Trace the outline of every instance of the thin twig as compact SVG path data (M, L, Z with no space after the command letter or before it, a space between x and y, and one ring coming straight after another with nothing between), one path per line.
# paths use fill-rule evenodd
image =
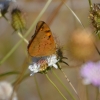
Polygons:
M78 17L75 13L64 1L65 0L62 0L64 4L71 12L77 20L81 25L83 28L84 30L85 27L84 26Z
M54 9L50 15L50 16L47 20L49 27L51 25L53 21L56 17L59 11L63 4L62 0L61 3L56 7L58 8ZM63 0L65 1L67 0Z

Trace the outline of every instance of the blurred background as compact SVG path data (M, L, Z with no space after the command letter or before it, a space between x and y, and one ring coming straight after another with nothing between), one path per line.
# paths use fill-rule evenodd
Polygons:
M45 21L49 26L54 36L56 42L59 47L63 49L62 50L63 54L69 59L65 60L69 65L69 66L62 64L61 65L63 69L74 86L76 90L77 90L79 95L82 100L86 100L86 96L87 94L86 90L86 86L83 85L79 73L80 66L82 65L85 60L81 60L77 59L71 55L70 56L69 50L67 44L69 40L72 33L77 29L82 29L82 27L76 19L69 10L62 2L61 0L52 0L52 1L43 15L40 20ZM26 22L26 29L23 33L23 35L28 30L39 14L45 5L47 1L48 0L16 0L16 3L11 4L6 15L9 20L11 20L11 13L12 9L17 8L19 8L24 14ZM28 54L27 51L27 45L24 41L12 54L5 62L0 65L0 74L5 73L11 71L19 71L21 72L23 67L23 63L26 64L27 68L27 72L30 72L27 66L31 63L26 60ZM20 39L20 38L16 32L14 32L14 30L4 18L0 18L0 46L0 59L2 60L7 54L17 43ZM88 0L65 0L66 4L75 12L85 27L85 28L89 28L92 29L91 20L90 22L89 15L89 5ZM18 100L40 100L34 80L33 76L26 78L21 84L20 84L17 92ZM43 74L36 74L36 76L40 90L43 100L61 100L63 99L56 89L51 84L47 79L45 75ZM68 100L71 100L71 98L53 74L52 71L49 71L48 74L51 79L59 88ZM58 76L63 82L70 91L75 98L78 99L75 93L70 86L62 73L58 68L58 70L54 69L55 73L57 73ZM94 100L96 97L96 88L91 85L89 87L88 85L89 96L90 100ZM7 81L11 83L14 82L18 75L12 75L10 76L2 77L1 76L0 81ZM94 50L94 52L90 60L97 61L100 59L98 54L96 50ZM27 38L28 42L30 40L32 35L34 34L35 28L34 28ZM98 49L100 49L99 44L99 40L100 39L96 38L96 44L98 47ZM93 3L99 3L100 1L98 0L92 0ZM92 88L92 92L91 90L90 88Z

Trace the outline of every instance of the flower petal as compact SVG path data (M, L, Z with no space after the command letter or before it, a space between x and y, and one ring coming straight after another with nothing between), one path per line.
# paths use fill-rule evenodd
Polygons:
M57 64L53 64L53 68L54 67L57 69L58 68Z
M56 68L57 68L59 67L55 64L58 62L56 55L51 55L51 56L47 58L48 64L48 66L52 66Z

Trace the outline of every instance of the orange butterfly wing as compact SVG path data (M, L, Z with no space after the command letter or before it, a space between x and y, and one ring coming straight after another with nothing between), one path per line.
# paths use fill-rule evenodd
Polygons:
M39 23L37 24L35 33L32 37L29 43L28 48L28 52L30 56L35 57L49 56L56 53L56 45L51 31L50 30L50 29L46 23L42 21L39 21L41 22L37 22Z

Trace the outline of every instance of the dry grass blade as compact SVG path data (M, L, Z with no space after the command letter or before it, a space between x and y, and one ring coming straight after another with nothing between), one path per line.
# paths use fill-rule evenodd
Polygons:
M77 20L81 25L83 28L84 30L85 27L84 26L78 17L75 13L64 1L64 0L61 1L64 3L64 4L70 11Z
M53 21L56 17L59 11L63 4L63 2L61 2L58 6L58 7L54 9L50 15L51 16L47 19L48 25L51 25ZM66 0L63 1L65 2Z
M65 77L68 82L76 94L79 99L80 100L80 98L76 90L69 79L68 78L64 71L63 70L62 68L61 70Z

